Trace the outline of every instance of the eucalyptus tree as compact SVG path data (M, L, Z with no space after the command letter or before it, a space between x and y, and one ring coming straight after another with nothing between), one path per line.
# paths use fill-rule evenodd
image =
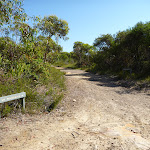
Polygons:
M35 43L35 48L38 53L39 50L40 57L46 61L47 59L49 63L50 62L52 61L50 60L51 58L53 62L54 59L53 58L53 55L51 54L55 53L55 58L56 56L56 54L60 53L62 51L62 47L56 43L53 39L49 38L51 39L46 39L48 38L41 35L40 34L37 38L36 42ZM45 55L45 51L42 50L47 50L47 54L49 55Z
M147 72L150 72L150 46L149 48L150 42L150 22L145 23L139 22L134 26L128 34L124 42L124 50L127 49L129 54L132 61L132 63L130 63L130 65L135 73L140 74L147 74Z
M79 63L79 65L86 64L90 63L89 62L89 58L90 54L89 51L93 49L93 46L92 46L88 44L83 43L83 42L78 41L76 42L75 42L73 47L73 51L76 56L76 58Z
M56 37L55 38L57 42L59 38L63 38L61 39L65 40L69 39L65 36L68 34L69 30L68 23L64 20L60 19L56 16L47 16L47 17L45 16L42 20L41 19L37 25L38 29L40 30L43 35L47 37L47 47L45 51L44 58L44 63L46 60L47 54L49 51L50 50L48 46L49 45L49 41L52 37Z
M124 68L128 68L132 69L133 73L135 73L137 77L148 75L150 74L150 22L144 23L140 22L135 25L135 26L124 31L119 31L113 38L110 34L102 35L94 40L94 45L98 50L98 51L95 57L94 62L99 70L101 70L105 72L121 72Z
M1 27L5 24L9 24L13 22L14 21L24 20L25 22L25 19L27 16L22 6L23 4L23 0L1 0L0 3L0 27Z
M79 65L81 65L83 56L83 51L82 46L83 48L83 43L79 41L78 41L76 42L75 42L73 47L73 51L76 56L77 61L79 61Z
M55 36L56 40L58 38L63 38L64 40L68 37L65 36L68 34L69 30L68 23L64 20L60 19L56 16L47 16L47 17L45 16L37 25L37 26L43 34L44 35L49 37L50 39L53 36Z
M111 34L109 34L103 35L105 34L102 35L94 40L94 44L93 45L99 49L101 51L103 51L104 49L104 51L110 48L112 45L114 39Z

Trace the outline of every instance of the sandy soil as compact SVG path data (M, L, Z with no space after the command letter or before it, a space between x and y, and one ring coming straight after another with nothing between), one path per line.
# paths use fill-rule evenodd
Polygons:
M0 120L0 150L150 150L150 92L145 93L132 90L131 89L119 86L115 80L104 76L93 75L80 70L64 70L60 68L61 70L66 72L66 77L67 91L64 99L56 110L50 113L41 114L32 116L24 115L13 116L10 118L4 118Z

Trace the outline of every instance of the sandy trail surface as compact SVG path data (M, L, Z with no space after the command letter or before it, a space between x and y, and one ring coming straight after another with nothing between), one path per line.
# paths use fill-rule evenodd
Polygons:
M146 93L132 90L131 89L119 86L114 79L103 76L94 75L80 70L75 70L59 68L66 73L66 77L67 91L64 99L56 110L50 113L35 115L23 115L13 116L10 118L4 118L0 120L0 150L150 150L150 94L148 90Z

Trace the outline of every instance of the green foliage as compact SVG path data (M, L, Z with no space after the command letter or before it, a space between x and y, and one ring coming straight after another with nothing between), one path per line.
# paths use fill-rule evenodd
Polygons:
M112 35L108 34L104 35L99 36L101 37L96 38L94 42L94 46L98 47L100 51L101 50L106 50L111 47L113 42L113 38Z
M3 75L1 78L1 80L0 85L1 83L0 92L0 96L4 96L19 93L25 91L27 95L26 100L26 110L28 113L30 104L29 103L36 101L37 103L37 105L42 104L42 95L37 96L39 95L38 94L34 87L36 86L36 83L32 80L28 78L22 77L24 78L15 78L10 75L12 74ZM3 116L6 116L8 111L6 110L9 108L11 108L8 110L12 111L17 112L18 108L19 105L17 105L18 102L18 100L14 100L16 101L7 102L6 104L7 108L6 106L3 111ZM16 109L15 106L16 104L17 106L17 107ZM20 110L22 108L20 107L19 107Z
M66 52L62 52L58 54L57 53L57 57L53 57L53 65L56 66L67 67L65 68L70 67L71 67L75 66L76 62L74 59L75 56L74 55L71 51L71 53Z
M110 73L117 74L121 77L126 78L131 78L133 79L142 78L150 75L150 51L149 47L150 43L150 22L145 23L139 22L132 28L125 31L120 32L120 31L113 37L109 34L103 35L95 39L94 44L95 45L97 49L97 53L94 55L93 62L95 64L93 69L91 70L97 70L97 72ZM121 73L125 67L126 68L132 69L132 75L125 74L121 74Z
M1 106L4 107L2 112L2 116L8 116L9 113L11 113L12 109L8 104L3 104L5 106ZM2 104L1 104L1 105L2 105Z
M90 65L90 60L92 56L93 50L94 52L94 47L89 45L90 44L86 44L79 41L78 41L74 43L73 50L76 60L78 63L77 62L78 67L85 67L89 65Z
M43 34L48 36L49 37L55 36L57 38L55 39L60 38L65 38L68 33L69 29L68 27L68 23L64 20L60 19L56 16L46 16L48 17L44 17L37 25L37 26L39 29L40 30L41 30Z
M74 43L73 51L74 49L74 51L69 53L65 52L62 52L57 55L57 57L55 57L56 55L56 53L54 53L53 58L53 65L55 66L59 66L67 68L78 69L84 69L88 67L93 64L92 63L93 59L96 53L95 48L92 46L88 44L86 44L78 41Z
M145 81L150 83L150 76L148 76L145 80Z
M31 75L28 78L29 74L22 76L24 77L19 78L12 76L12 73L6 74L1 75L0 80L0 97L3 96L9 95L22 92L23 91L25 91L27 95L26 98L26 112L32 113L35 112L42 111L46 111L52 103L56 103L55 102L60 95L63 95L63 90L65 89L63 73L50 66L49 64L44 64L43 69L40 74L36 74L36 76ZM8 111L5 109L8 109L10 106L10 110L13 110L14 112L18 111L15 109L14 111L14 105L12 105L9 101L8 107L3 110L3 114L5 117ZM45 89L43 93L41 93L38 91L38 87L43 87L41 86L45 85ZM49 97L49 98L46 104L44 99Z
M22 7L22 0L1 0L0 3L0 27L4 24L7 24L13 22L11 21L25 20L26 16L26 15Z
M33 17L34 24L33 28L26 23L27 16L24 12L22 8L22 0L2 0L0 3L0 10L1 14L0 19L0 29L2 37L0 37L0 96L4 96L13 94L25 91L27 95L26 100L26 112L35 113L41 111L47 111L53 102L54 108L61 99L63 94L63 90L65 89L63 73L62 73L51 66L51 63L57 61L60 55L59 54L62 50L61 46L50 37L54 36L58 42L58 38L67 39L66 34L67 36L69 30L67 22L58 18L57 16L52 16L44 17L42 20L38 17ZM12 112L16 112L21 109L19 101L15 100L14 102L7 102L3 111L3 116L7 116L8 113ZM37 32L39 28L42 34L44 32L44 36Z

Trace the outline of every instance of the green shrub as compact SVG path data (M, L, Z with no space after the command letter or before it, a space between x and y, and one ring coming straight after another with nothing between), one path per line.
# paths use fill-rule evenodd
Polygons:
M23 71L23 74L18 76L15 74L7 73L6 75L4 74L0 76L0 97L18 93L22 92L26 92L26 100L25 98L26 104L26 109L25 111L29 113L36 113L40 111L47 111L47 110L52 103L54 103L54 109L60 100L57 99L61 99L63 94L63 90L65 89L64 78L64 73L61 72L48 64L46 64L46 63L42 65L42 68L40 72L36 73L31 69L33 68L27 68L30 69L30 74L29 71L26 75ZM11 105L9 101L8 103L7 101L6 106L8 106L3 109L3 116L7 116L7 114L13 111L15 114L20 108L20 110L23 108L17 107L14 110L14 105ZM45 88L44 92L40 93L37 88L38 87L43 86L43 84ZM20 100L14 100L16 101L11 101L11 103L16 103ZM45 104L45 98L48 97L48 100Z

